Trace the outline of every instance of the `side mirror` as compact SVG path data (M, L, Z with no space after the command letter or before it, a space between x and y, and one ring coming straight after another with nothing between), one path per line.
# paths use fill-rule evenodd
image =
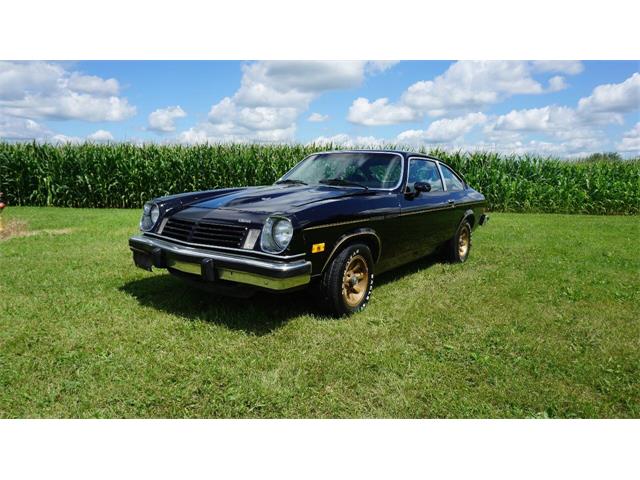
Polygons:
M417 192L422 192L426 193L431 191L431 187L430 183L426 182L415 182L414 185L414 190Z

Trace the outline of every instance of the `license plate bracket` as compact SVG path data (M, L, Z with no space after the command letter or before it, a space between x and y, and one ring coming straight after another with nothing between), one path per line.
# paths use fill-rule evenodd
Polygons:
M192 261L187 261L176 258L168 258L167 262L167 266L172 269L185 273L196 275L207 281L212 282L216 280L215 268L213 259L207 259Z

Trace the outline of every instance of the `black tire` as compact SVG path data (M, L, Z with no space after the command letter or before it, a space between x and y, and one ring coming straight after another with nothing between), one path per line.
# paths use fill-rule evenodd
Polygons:
M370 250L365 244L354 244L346 247L338 253L326 268L321 278L319 289L321 306L329 310L333 315L340 316L349 315L363 310L369 302L372 293L374 276L373 271L373 258Z
M460 225L454 236L448 241L446 243L444 247L444 253L446 260L452 263L462 263L466 261L469 255L471 248L471 224L465 219ZM463 249L463 244L465 245Z

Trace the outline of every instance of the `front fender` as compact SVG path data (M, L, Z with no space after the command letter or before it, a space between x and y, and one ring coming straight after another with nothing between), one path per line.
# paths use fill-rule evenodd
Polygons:
M363 227L344 234L335 241L330 252L322 266L321 273L323 272L327 266L340 251L342 247L359 238L367 238L367 243L371 244L374 248L372 248L372 255L376 263L377 263L380 258L382 250L382 243L379 235L371 228Z

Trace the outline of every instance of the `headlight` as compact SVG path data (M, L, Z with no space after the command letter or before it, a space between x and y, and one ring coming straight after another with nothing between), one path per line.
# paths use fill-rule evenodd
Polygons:
M160 216L160 210L158 206L159 205L154 204L151 208L150 215L152 223L155 225L158 220Z
M261 238L261 247L263 251L274 253L280 253L288 247L293 235L293 227L291 222L289 219L282 217L268 217L263 227Z
M160 210L157 204L150 203L146 203L143 208L143 212L142 217L140 221L140 229L144 231L150 231L156 224L160 216Z

